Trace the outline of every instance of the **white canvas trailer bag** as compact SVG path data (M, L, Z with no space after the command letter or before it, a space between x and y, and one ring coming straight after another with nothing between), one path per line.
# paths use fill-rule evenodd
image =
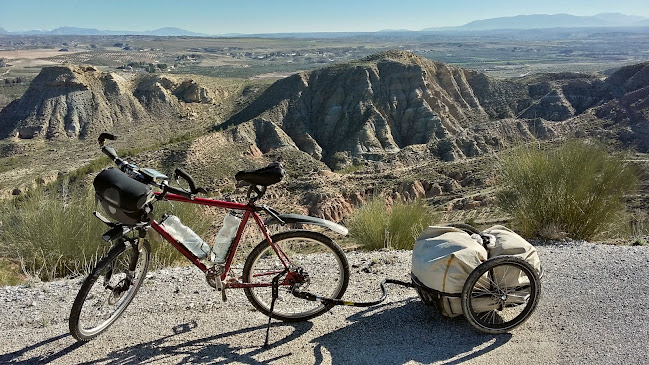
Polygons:
M440 298L440 311L445 315L452 317L462 314L461 304L459 296L467 278L474 269L481 263L487 260L488 256L486 249L463 230L452 227L429 226L425 229L416 241L412 255L412 273L424 286L444 294L450 294L458 296L444 296Z
M454 317L462 314L461 301L460 297L464 284L471 273L476 267L489 258L501 255L511 255L519 257L529 262L540 274L540 263L536 249L523 238L504 226L496 225L482 232L483 235L492 235L496 240L489 245L488 250L478 241L465 231L455 227L439 226L431 226L425 229L416 241L412 255L412 274L419 283L438 292L439 301L438 306L443 315ZM526 275L521 275L521 271L513 270L511 274L506 272L495 277L503 277L504 282L498 284L513 288L528 285ZM496 302L490 298L483 298L473 302L473 307L476 312L484 312L498 308ZM521 303L527 299L523 296L510 295L507 300L513 302L517 301ZM489 284L486 274L477 282L489 288ZM495 270L506 270L500 268Z

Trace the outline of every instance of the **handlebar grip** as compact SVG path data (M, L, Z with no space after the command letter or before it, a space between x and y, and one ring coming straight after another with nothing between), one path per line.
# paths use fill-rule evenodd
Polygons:
M176 168L174 173L174 177L177 179L179 177L183 178L189 185L190 191L192 194L196 194L199 192L196 187L196 185L193 179L187 172L180 168Z
M102 148L102 152L112 160L119 168L121 170L128 173L129 171L133 172L134 165L130 165L127 161L123 160L118 157L116 152L112 147L108 146L103 146Z
M109 146L103 146L101 150L107 156L113 161L116 161L118 158L118 156L114 148L113 148Z
M169 193L170 193L182 196L191 199L192 195L192 193L186 191L180 188L176 188L165 184L164 189L164 194Z

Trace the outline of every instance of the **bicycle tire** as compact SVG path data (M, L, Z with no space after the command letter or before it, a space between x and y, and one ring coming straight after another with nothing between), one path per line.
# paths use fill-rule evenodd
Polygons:
M531 264L521 258L513 256L497 256L482 263L470 274L465 283L461 295L461 303L464 316L472 326L482 332L493 334L499 334L507 332L522 324L534 311L540 298L541 286L540 280L537 272Z
M148 269L151 249L149 243L145 241L140 252L137 251L137 245L128 245L123 242L114 245L109 251L97 264L90 274L84 281L76 297L71 310L69 321L70 332L75 339L82 342L86 342L101 334L113 324L121 315L131 302L139 290ZM105 285L118 285L124 281L129 270L128 263L134 253L137 253L136 271L134 281L125 289L110 289ZM118 304L106 319L100 320L99 324L88 327L96 315L102 314L102 308L99 307L105 304ZM100 280L103 276L104 281Z
M285 251L294 265L305 270L308 275L308 283L304 283L299 289L323 297L340 299L346 290L349 282L349 264L343 251L335 242L325 235L316 232L297 230L278 233L272 236L271 240ZM291 295L289 286L280 286L279 296L276 300L272 316L270 310L272 295L271 287L249 287L244 289L247 298L254 307L267 316L287 322L296 322L312 319L330 310L333 306L301 299ZM243 280L247 283L271 283L273 275L254 276L264 273L282 271L284 267L268 242L264 240L254 248L246 260L243 271Z

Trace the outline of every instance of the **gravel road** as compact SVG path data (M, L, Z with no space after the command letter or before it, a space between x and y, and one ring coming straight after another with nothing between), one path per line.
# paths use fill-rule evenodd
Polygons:
M199 270L192 267L168 269L149 274L140 292L124 315L104 334L87 344L80 345L69 335L67 321L71 304L81 283L79 279L0 288L0 363L111 364L154 363L327 364L385 364L452 363L531 364L601 363L628 364L649 363L649 281L649 247L624 247L571 242L567 244L549 244L538 247L545 273L542 284L542 298L536 311L526 323L509 334L492 336L477 332L461 317L451 319L443 317L421 303L414 290L392 286L384 304L369 308L335 307L332 311L310 321L289 325L274 321L269 348L262 348L267 318L252 309L241 291L231 290L226 304L206 283ZM353 272L345 299L362 300L378 296L378 284L385 277L407 280L410 266L410 251L383 251L371 253L347 253Z

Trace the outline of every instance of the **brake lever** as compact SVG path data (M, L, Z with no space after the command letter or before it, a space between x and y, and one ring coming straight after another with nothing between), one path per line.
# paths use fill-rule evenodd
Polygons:
M180 177L184 179L188 184L190 189L189 192L190 194L195 195L199 193L207 194L207 192L204 188L200 187L197 188L194 179L187 172L180 168L176 168L174 172L174 179L175 177L177 183L180 185L180 183L178 179Z

